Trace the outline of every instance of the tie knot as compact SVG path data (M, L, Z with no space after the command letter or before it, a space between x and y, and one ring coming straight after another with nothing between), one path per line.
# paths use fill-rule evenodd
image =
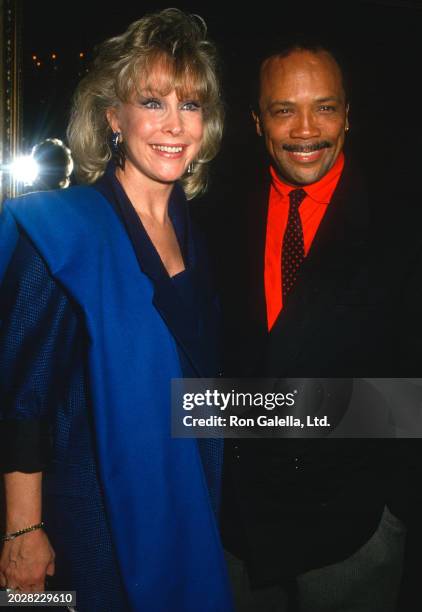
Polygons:
M291 191L290 190L289 195L290 203L292 207L298 208L306 196L306 192L302 189L295 189Z

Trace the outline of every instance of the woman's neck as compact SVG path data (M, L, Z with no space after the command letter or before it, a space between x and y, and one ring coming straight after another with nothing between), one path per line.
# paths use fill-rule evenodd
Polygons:
M136 175L128 169L123 171L121 168L116 168L116 176L123 188L136 211L142 219L148 219L160 225L168 222L168 203L174 184L159 183L142 176Z

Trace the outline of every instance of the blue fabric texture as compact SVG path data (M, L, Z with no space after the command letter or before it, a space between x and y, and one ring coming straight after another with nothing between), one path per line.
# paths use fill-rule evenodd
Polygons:
M105 173L94 186L111 204L124 225L131 242L141 270L152 280L154 292L153 302L175 338L183 377L194 378L198 376L211 377L216 375L220 367L218 339L219 335L219 317L217 313L218 308L210 280L211 274L208 263L208 258L202 247L204 241L196 233L196 228L191 222L184 193L180 185L175 185L169 203L169 214L175 230L185 264L185 270L173 277L169 277L155 249L136 212L116 177L114 164L110 161ZM223 439L198 439L198 444L214 512L218 516L221 500L221 483L223 456Z
M86 345L85 333L75 307L64 291L50 275L44 262L26 236L21 234L6 273L0 294L0 310L4 323L0 328L0 417L16 424L34 422L41 419L49 425L50 448L45 450L51 459L43 469L43 517L48 535L56 554L56 569L54 578L48 580L48 588L55 590L77 590L77 609L81 612L124 612L130 609L125 594L107 520L97 472L89 416L84 349ZM16 457L7 457L7 462L17 462L16 470L27 471L22 465L22 450L17 443L11 445ZM35 460L29 455L29 472Z
M232 609L224 563L214 516L196 441L170 439L170 379L181 375L179 358L174 339L156 308L152 307L153 291L151 281L140 269L124 228L103 196L93 189L81 187L61 192L37 193L6 203L0 226L2 270L7 267L18 239L17 227L25 233L47 264L51 276L60 283L77 306L84 321L89 338L87 366L95 435L95 445L99 475L114 549L131 610L190 612L225 612ZM82 555L84 541L82 535L79 551ZM77 530L77 515L72 517ZM72 472L72 464L65 467Z

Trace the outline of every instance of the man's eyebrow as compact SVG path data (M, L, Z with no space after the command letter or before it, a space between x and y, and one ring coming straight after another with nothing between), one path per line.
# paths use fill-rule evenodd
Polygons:
M267 110L271 110L276 107L280 106L287 107L291 107L295 105L296 104L292 101L288 100L273 100L266 106Z
M290 100L272 100L268 107L271 107L277 105L294 105L294 102Z
M336 96L327 96L329 97L318 98L316 101L316 102L321 103L330 102L334 102L338 103L342 102L342 99L340 97Z
M276 106L294 106L295 102L291 100L272 100L268 106L269 110L270 109ZM321 103L332 102L341 103L342 99L337 96L326 96L328 97L317 98L314 102Z

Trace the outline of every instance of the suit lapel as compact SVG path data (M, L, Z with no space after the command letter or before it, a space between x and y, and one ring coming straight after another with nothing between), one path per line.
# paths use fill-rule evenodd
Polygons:
M302 266L296 283L269 336L269 367L273 369L274 365L270 362L277 358L279 367L281 362L292 365L312 332L316 313L322 309L329 309L336 295L341 299L348 291L348 281L367 257L367 229L368 225L366 193L357 176L347 164L307 256Z

